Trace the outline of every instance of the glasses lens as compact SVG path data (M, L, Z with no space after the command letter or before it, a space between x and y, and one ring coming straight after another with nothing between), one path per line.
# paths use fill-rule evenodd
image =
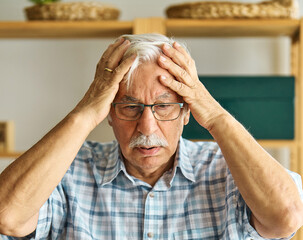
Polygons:
M120 103L122 104L116 104L115 107L115 111L118 118L126 120L135 120L139 118L141 114L143 108L141 105L135 104L126 104Z
M175 103L169 103L165 104L155 104L153 107L154 114L157 119L160 120L173 120L179 117L179 116L181 109L179 104Z
M178 118L180 114L182 106L178 103L164 103L151 105L147 105L132 103L115 103L114 106L116 115L119 119L126 120L130 120L130 121L139 119L143 111L144 107L144 106L148 106L152 108L152 110L154 117L158 120L163 121L167 121L174 120Z

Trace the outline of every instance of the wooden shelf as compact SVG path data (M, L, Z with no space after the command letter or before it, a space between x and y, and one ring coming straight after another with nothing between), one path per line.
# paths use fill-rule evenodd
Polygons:
M0 38L67 38L92 38L117 37L123 34L132 34L132 21L109 21L87 22L65 22L43 21L32 21L30 22L0 22Z
M0 161L1 159L2 158L16 158L23 154L23 152L0 152Z
M187 20L179 19L166 19L167 34L178 37L189 37L187 36L196 37L261 37L294 36L299 32L300 21L295 19L283 19L276 20L270 19L244 20L240 19L226 20L199 20L185 19Z
M156 18L162 21L165 27L167 35L178 37L260 37L293 36L298 33L300 24L299 20L292 19L278 20L241 20L237 19L233 20L213 20L171 19L166 19ZM87 22L65 22L43 21L22 21L18 22L0 22L0 38L92 38L117 37L123 34L130 34L134 32L134 26L133 21L109 21Z
M258 140L258 142L262 147L267 148L280 148L282 147L293 148L297 147L297 142L294 140Z

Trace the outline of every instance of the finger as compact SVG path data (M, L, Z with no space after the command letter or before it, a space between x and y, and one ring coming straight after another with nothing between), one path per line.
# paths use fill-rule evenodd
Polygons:
M173 47L180 52L185 56L188 58L191 58L190 54L177 42L174 42Z
M136 58L136 55L134 54L122 61L119 66L117 66L113 72L113 83L115 84L120 83L126 74L129 70L133 63Z
M102 58L108 58L108 56L110 56L115 49L125 41L125 39L124 38L120 38L118 39L113 43L109 45L102 55L101 59L99 60L101 61Z
M159 78L160 82L165 86L169 88L175 92L179 95L184 98L185 97L189 96L190 90L190 88L184 84L175 80L176 79L168 78L162 74Z
M118 65L125 52L129 46L130 45L130 41L129 40L125 40L122 42L118 41L110 45L101 58L98 64L98 67L102 69L107 68L114 70ZM111 72L106 72L109 73Z
M189 60L184 58L186 57L180 52L173 48L169 45L168 44L164 44L162 47L162 50L165 55L173 60L176 64L180 66L186 70L189 70L190 64Z
M172 48L170 45L166 44L163 45L162 48L163 53L170 58L178 65L182 68L186 70L190 75L195 74L196 74L196 69L194 60L192 58L182 46L176 42L175 42Z
M130 42L129 40L125 40L122 44L115 49L110 56L108 56L104 63L105 65L105 67L107 67L111 69L115 69L119 64L124 54L128 48L130 44Z
M191 77L186 70L182 68L178 65L176 64L170 59L162 55L159 58L159 65L163 68L169 71L169 73L173 75L178 81L183 83L191 87L194 85Z
M97 68L95 77L99 76L103 76L104 78L108 80L112 78L112 73L114 70L118 65L125 52L129 46L130 44L129 40L126 40L122 42L118 41L110 46L103 56L101 58L98 64L97 63ZM111 53L111 55L107 54Z

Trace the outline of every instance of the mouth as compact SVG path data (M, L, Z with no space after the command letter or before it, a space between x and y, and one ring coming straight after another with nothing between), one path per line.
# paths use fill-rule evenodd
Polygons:
M138 146L136 149L142 154L146 156L151 156L155 155L160 151L161 147L159 146L150 146L152 147L148 146L149 147L143 146Z
M156 148L156 146L152 147L138 147L145 150L150 150Z

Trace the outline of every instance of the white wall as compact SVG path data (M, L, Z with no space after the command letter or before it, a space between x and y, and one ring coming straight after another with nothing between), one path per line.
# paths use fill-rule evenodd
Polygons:
M93 78L96 64L102 53L113 39L90 39L54 40L12 39L6 40L0 39L0 120L14 120L16 130L16 151L23 151L29 148L37 141L70 111L81 98L85 92ZM213 38L203 39L186 38L181 40L186 42L189 47L196 62L199 74L289 74L289 40L285 38L274 39L256 38L232 39L217 39ZM119 20L131 20L137 17L164 16L164 10L168 5L187 1L161 0L146 1L124 0L107 1L120 9L122 13ZM23 12L24 7L31 5L30 1L22 0L17 1L7 0L1 0L0 7L0 21L19 21L25 20ZM108 141L114 138L109 126L104 122L90 134L89 139L101 141ZM0 171L8 162L0 159Z

